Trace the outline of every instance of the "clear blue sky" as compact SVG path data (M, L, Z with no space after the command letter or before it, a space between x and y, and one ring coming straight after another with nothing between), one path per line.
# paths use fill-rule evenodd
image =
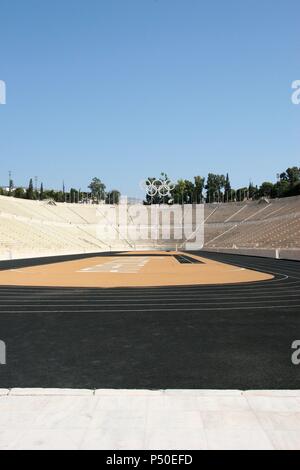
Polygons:
M234 186L246 185L251 177L255 183L276 179L276 173L291 165L300 165L300 107L291 103L291 82L300 78L300 0L16 0L0 0L0 78L7 83L7 104L0 107L0 184L6 184L8 170L12 170L15 184L27 185L29 177L37 175L45 186L60 188L63 178L68 186L85 188L92 176L98 176L111 188L119 188L125 195L140 196L139 181L146 176L157 176L163 169L173 178L206 175L208 171L222 173L229 172Z

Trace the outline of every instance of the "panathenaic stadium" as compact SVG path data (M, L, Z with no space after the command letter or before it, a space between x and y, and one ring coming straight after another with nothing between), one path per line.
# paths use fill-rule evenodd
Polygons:
M109 218L118 210L118 206L72 204L54 203L50 201L32 201L0 196L0 219L1 223L0 260L69 254L76 254L125 250L132 251L138 248L147 249L175 249L184 248L186 240L167 239L163 240L158 237L138 242L129 238L113 236L109 237L105 231L107 225L113 225L114 217ZM281 199L224 203L204 204L204 247L211 251L223 250L228 252L267 256L291 259L300 259L300 196ZM118 235L118 226L111 228L111 235ZM128 216L128 225L134 225L134 221ZM126 211L130 210L129 204Z
M110 435L98 429L104 448L227 448L280 448L284 434L290 447L297 448L297 443L291 434L286 435L282 414L299 408L300 371L296 356L300 327L300 197L232 203L172 206L62 204L51 201L32 201L0 196L0 322L1 340L0 393L10 406L23 402L33 410L23 418L23 431L28 425L35 436L44 436L28 442L27 448L49 447L47 412L53 406L64 424L70 419L83 423L79 433L86 433L90 425L84 417L88 406L99 407L100 419L116 420ZM100 448L94 440L80 441L63 426L62 448ZM221 440L213 415L230 431ZM268 426L268 419L277 421L281 438ZM238 434L229 419L242 419ZM161 437L152 433L160 425ZM53 448L59 447L59 441L54 437ZM3 448L5 439L0 437Z

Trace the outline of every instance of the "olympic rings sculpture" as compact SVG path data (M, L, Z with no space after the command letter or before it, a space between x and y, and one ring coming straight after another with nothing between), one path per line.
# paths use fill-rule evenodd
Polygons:
M170 196L172 191L175 189L175 183L169 179L163 180L159 179L155 179L151 181L152 180L148 179L143 181L140 184L141 189L144 190L149 197L153 197L157 195L164 197Z

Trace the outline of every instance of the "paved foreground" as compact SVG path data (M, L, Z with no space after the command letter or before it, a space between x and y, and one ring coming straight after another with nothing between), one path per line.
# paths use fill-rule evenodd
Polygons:
M93 390L16 389L8 390L0 389L0 449L96 449L119 450L134 449L138 450L179 449L300 449L300 391L254 391L222 390L218 391L200 390L172 390L160 391L138 390Z

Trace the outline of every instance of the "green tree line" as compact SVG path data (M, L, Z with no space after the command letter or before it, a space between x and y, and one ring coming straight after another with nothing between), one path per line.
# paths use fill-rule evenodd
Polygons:
M97 204L101 203L114 204L119 204L121 193L115 189L107 191L106 186L99 178L94 177L88 187L88 191L81 191L81 189L72 188L68 191L65 190L65 186L63 182L62 190L44 189L43 182L38 188L34 187L33 180L31 177L27 188L19 187L15 187L13 180L10 179L8 188L0 188L0 195L2 195L31 200L52 200L56 202L77 203L92 203Z
M195 203L240 202L246 200L256 200L262 198L281 198L291 196L300 195L300 168L296 167L292 167L277 175L277 180L275 183L266 181L259 186L255 185L251 182L246 186L238 188L232 188L228 172L226 175L209 173L207 177L199 176L195 176L193 181L185 179L180 179L176 182L175 187L167 196L157 193L153 195L146 194L144 204L152 204L173 203L178 204ZM159 180L167 183L170 181L166 173L161 173ZM155 177L151 177L146 180L155 185L157 180ZM160 183L157 183L158 188Z
M229 175L209 173L207 177L199 176L195 176L192 181L185 179L179 179L170 193L166 195L160 195L158 192L153 196L146 194L144 202L146 204L177 203L175 204L229 202L260 199L264 197L269 198L281 198L291 196L300 195L300 168L295 166L286 169L286 171L278 174L276 182L265 181L259 186L252 183L246 186L238 188L232 188ZM18 198L33 200L52 200L56 202L77 203L94 203L119 204L121 194L118 190L114 189L107 191L106 186L98 177L94 177L88 186L88 191L81 191L81 189L71 188L66 192L64 183L61 190L45 189L42 182L39 188L34 186L32 177L30 180L27 188L20 187L16 187L12 179L10 179L8 188L0 188L0 195L10 196ZM170 181L166 173L161 173L159 180L165 182ZM154 182L158 179L154 177L150 177L147 181Z

